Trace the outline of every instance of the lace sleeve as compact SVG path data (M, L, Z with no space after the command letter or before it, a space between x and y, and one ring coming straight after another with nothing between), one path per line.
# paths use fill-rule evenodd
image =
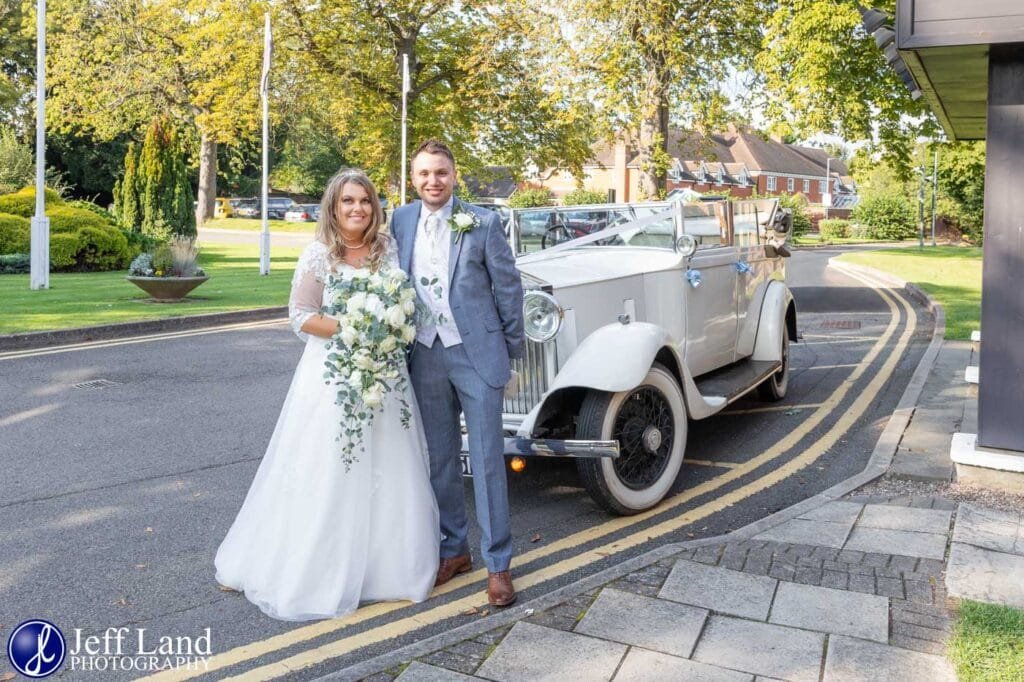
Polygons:
M315 241L308 245L298 260L293 277L289 302L289 318L292 329L303 341L308 340L309 335L301 332L302 325L321 310L323 293L328 273L327 258L327 247L319 241Z

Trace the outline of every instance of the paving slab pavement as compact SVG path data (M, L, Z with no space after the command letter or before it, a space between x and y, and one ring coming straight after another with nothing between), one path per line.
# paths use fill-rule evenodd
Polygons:
M928 367L915 379L889 424L898 432L883 434L867 470L835 488L722 538L666 547L627 562L628 569L608 571L540 599L498 615L490 631L483 622L460 628L467 640L454 644L418 643L381 661L403 656L485 679L742 680L956 680L944 650L953 625L950 595L1024 603L1024 516L987 510L940 497L863 495L856 488L883 474L906 479L911 468L927 480L950 480L949 441L954 430L971 428L976 417L973 396L962 384L962 360L974 351L941 341L942 314L940 309ZM341 671L322 679L361 679L370 671L375 682L395 679L398 669L371 671L372 661L354 671ZM484 653L458 648L467 644L486 645ZM402 675L434 673L411 665Z

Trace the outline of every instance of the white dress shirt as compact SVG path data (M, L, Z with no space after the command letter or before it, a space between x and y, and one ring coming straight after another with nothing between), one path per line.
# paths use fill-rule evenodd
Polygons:
M442 208L432 214L421 204L413 255L413 275L415 287L421 301L427 306L434 320L418 330L416 340L428 347L432 345L436 337L440 336L443 346L448 347L463 343L449 305L449 270L451 239L451 231L448 221L452 214L453 197ZM422 284L423 277L429 282L436 279L434 284Z

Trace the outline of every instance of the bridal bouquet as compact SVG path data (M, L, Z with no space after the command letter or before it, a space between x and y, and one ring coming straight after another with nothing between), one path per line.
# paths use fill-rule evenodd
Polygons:
M347 471L356 460L354 453L357 446L362 452L364 429L372 423L374 415L389 392L397 390L400 398L403 426L410 428L411 410L406 399L407 375L400 370L405 362L405 347L414 341L416 333L415 321L418 313L415 288L401 269L386 266L375 273L364 267L357 269L350 278L331 277L328 282L330 304L323 311L339 319L338 330L327 345L328 350L324 380L337 386L336 404L344 408L339 439L342 443L342 459Z

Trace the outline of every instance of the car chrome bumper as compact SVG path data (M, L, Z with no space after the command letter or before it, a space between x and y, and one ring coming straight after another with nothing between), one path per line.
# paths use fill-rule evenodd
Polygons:
M614 440L570 440L538 439L514 436L504 438L503 456L532 456L555 457L590 458L598 457L617 458L619 454L619 442ZM462 455L468 454L468 439L464 436L462 440Z

